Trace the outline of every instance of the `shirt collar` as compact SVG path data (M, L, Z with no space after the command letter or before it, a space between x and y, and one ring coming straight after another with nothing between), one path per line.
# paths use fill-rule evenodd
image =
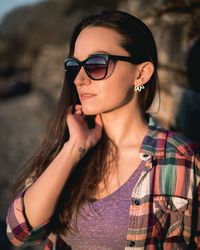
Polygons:
M145 136L139 151L140 155L146 156L148 159L148 156L164 157L165 147L167 136L167 131L161 127L157 121L155 121L153 117L149 116L148 127L148 131L146 136Z

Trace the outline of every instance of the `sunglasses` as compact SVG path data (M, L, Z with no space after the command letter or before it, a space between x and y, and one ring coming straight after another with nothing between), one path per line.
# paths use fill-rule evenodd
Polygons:
M74 80L78 74L81 68L82 66L90 79L95 80L100 80L105 79L108 73L109 62L112 61L114 62L119 61L124 61L129 62L134 64L138 63L131 57L105 54L94 54L89 57L83 61L80 62L79 60L73 58L69 58L65 60L64 65L65 71L67 71L69 75L70 78Z

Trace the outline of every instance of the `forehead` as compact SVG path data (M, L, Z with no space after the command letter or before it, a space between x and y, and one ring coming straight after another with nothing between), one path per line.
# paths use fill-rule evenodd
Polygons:
M79 60L83 60L89 56L89 55L101 52L112 54L118 54L123 53L124 56L126 52L120 45L121 40L122 42L122 38L119 33L109 28L101 27L87 27L81 31L75 43L74 57L78 58Z

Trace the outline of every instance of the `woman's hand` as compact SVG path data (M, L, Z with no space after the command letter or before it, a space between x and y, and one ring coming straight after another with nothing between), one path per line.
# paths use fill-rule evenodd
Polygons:
M26 211L26 215L31 226L33 227L37 227L45 223L51 218L55 211L56 205L62 191L70 175L72 170L77 164L87 151L97 143L101 137L102 131L102 124L101 120L100 115L97 115L95 119L96 126L92 129L88 129L87 123L84 118L81 105L76 105L74 114L72 114L72 108L69 109L66 120L69 129L70 137L63 147L54 159L49 165L46 169L30 187L26 191L24 195L24 204Z
M98 114L95 119L95 127L91 129L89 129L86 121L84 118L85 115L83 114L82 107L81 105L76 105L74 114L72 114L72 107L70 107L70 108L67 115L67 119L66 119L69 130L70 137L68 142L72 141L76 143L79 148L80 153L80 157L82 153L83 155L100 140L102 133L102 123L101 116Z

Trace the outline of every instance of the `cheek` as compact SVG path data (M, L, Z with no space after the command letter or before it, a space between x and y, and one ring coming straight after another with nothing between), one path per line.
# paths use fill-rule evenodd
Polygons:
M94 99L90 101L82 102L82 107L84 114L88 115L92 115L109 111L113 110L122 106L126 104L130 101L131 101L134 96L134 89L133 85L126 82L117 80L112 82L107 80L107 81L103 83L99 82L99 86L96 86L96 91L97 95Z
M117 79L114 81L105 89L104 94L102 97L104 99L105 103L109 101L109 102L114 104L123 102L132 97L133 97L134 91L134 87L132 83L124 80L126 78L121 78L121 80L119 79Z
M113 91L111 90L110 92L104 100L106 104L106 101L109 100L110 105L116 106L125 104L132 100L132 99L134 96L134 88L131 86L122 86L124 87L119 87L117 90Z

